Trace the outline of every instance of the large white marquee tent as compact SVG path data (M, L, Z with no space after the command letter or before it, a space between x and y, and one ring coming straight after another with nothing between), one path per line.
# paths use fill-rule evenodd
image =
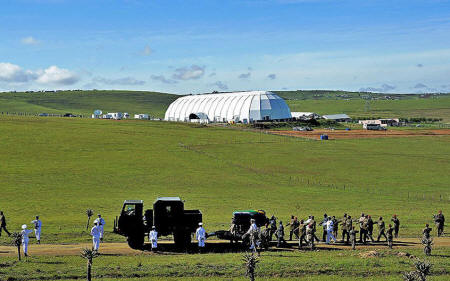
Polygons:
M165 121L177 121L188 122L194 120L199 120L205 122L228 122L232 121L237 122L250 123L255 121L272 120L283 120L291 118L291 112L284 100L274 93L266 91L251 91L249 92L241 92L205 94L185 96L179 98L170 105L165 114Z

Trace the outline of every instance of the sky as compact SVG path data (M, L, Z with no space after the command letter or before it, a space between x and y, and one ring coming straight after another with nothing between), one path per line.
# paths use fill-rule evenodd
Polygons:
M155 91L179 94L202 93L217 91L322 89L400 93L450 92L450 0L261 0L13 0L0 0L0 91L71 89L122 89Z

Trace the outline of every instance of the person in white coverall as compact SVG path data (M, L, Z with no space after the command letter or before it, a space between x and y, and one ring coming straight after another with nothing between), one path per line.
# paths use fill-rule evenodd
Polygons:
M90 233L93 239L93 249L94 251L98 251L99 250L100 238L100 229L97 223L98 222L94 222L94 227L92 228Z
M326 240L326 244L329 244L331 238L335 243L336 241L336 239L333 234L333 230L334 224L332 220L332 217L328 217L328 221L326 223L327 233Z
M96 221L99 228L100 232L100 241L103 242L104 229L105 221L101 216L101 214L98 214L98 218L96 220L95 218L94 224Z
M41 231L42 223L38 216L35 217L37 218L30 223L33 223L34 225L34 230L36 238L38 244L40 244Z
M149 234L149 240L151 243L151 247L152 251L155 251L157 248L157 239L158 234L156 230L155 226L153 226L152 229Z
M206 233L205 228L204 230L203 225L200 221L199 226L196 231L196 238L198 241L198 245L200 248L201 249L205 247Z
M24 254L26 256L28 256L28 247L29 239L28 235L34 231L27 229L27 225L23 224L25 225L22 225L22 229L21 233L22 237L22 241Z

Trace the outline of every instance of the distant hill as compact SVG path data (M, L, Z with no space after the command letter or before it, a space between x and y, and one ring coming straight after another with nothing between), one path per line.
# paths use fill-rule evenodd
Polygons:
M450 94L397 94L315 90L301 90L297 91L274 91L286 100L292 111L314 112L321 114L345 113L355 118L362 117L394 117L409 118L414 117L441 118L446 122L450 122ZM131 114L140 113L146 113L156 117L163 117L168 105L181 96L166 93L139 91L99 90L84 91L74 90L75 91L41 92L8 92L0 93L0 112L23 112L35 114L42 113L61 114L68 113L88 115L92 114L95 109L100 109L104 112L127 112Z
M70 91L48 92L16 92L0 93L0 112L6 112L49 113L55 114L68 113L88 115L92 114L94 110L100 109L104 112L148 113L153 116L163 117L166 110L169 104L180 96L176 95L156 92L135 91L105 90L94 90L92 91Z

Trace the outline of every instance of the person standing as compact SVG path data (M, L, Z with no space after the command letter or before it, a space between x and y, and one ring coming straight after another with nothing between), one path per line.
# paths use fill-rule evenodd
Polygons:
M21 230L22 241L24 254L27 258L28 254L28 249L29 239L28 235L34 231L27 229L27 225L23 224L25 225L22 225L22 232Z
M355 250L356 248L356 240L357 240L356 236L358 232L359 231L356 231L354 226L352 226L351 230L349 232L350 239L352 247L352 250Z
M394 237L397 238L398 238L398 237L400 222L396 214L394 214L391 220L394 224Z
M437 230L437 236L439 237L443 235L444 233L444 228L445 218L443 214L442 215L442 210L439 210L438 214L434 216L434 219Z
M360 229L359 238L359 242L362 243L363 241L364 236L365 238L365 232L364 225L365 217L364 213L361 213L361 215L358 221Z
M427 223L425 228L423 230L423 238L428 239L430 239L430 235L432 230L432 228L430 228L428 223Z
M3 212L4 211L0 211L0 238L2 233L2 228L8 235L9 237L11 234L6 228L6 218Z
M98 227L100 232L100 241L103 242L104 230L105 221L101 216L101 214L98 214L98 218L95 218L97 219L93 222L97 222Z
M323 229L323 233L322 240L324 242L326 242L327 236L327 227L328 217L326 213L325 212L324 217L321 223L319 224L322 225Z
M328 217L328 220L326 224L327 237L326 238L326 244L330 244L330 240L332 239L335 243L336 241L336 239L333 234L334 225L333 221L331 217Z
M285 239L284 238L284 227L282 223L282 221L280 221L279 226L277 230L277 247L280 247L286 243Z
M394 234L393 236L394 229L390 223L389 226L389 227L387 231L387 238L388 246L391 250L393 246L393 240Z
M348 231L346 225L347 214L345 213L341 222L342 232L342 237L341 242L344 242L346 234L347 235L348 235Z
M202 252L202 251L205 247L206 233L205 229L203 227L203 223L201 222L198 224L199 226L196 231L196 238L198 242L199 251Z
M256 225L256 220L254 219L250 219L250 227L248 231L247 232L249 236L250 244L250 250L257 251L260 244L259 239L260 228Z
M307 246L308 243L306 239L306 228L307 224L302 220L300 222L299 229L299 248L302 248L303 244L303 240Z
M309 248L314 249L314 242L315 236L314 231L314 227L312 223L309 223L306 227L306 232L307 244L311 247Z
M333 225L333 234L336 239L338 238L338 230L339 222L336 218L335 216L332 217Z
M316 222L314 218L314 216L311 216L309 223L310 224L311 224L313 229L312 232L313 238L316 239L317 243L318 242L320 241L318 237L317 237L315 233L316 233Z
M285 225L288 226L289 226L290 234L289 233L290 238L289 241L292 241L292 238L295 227L294 229L294 217L295 219L294 215L291 215L291 218L289 223Z
M93 247L92 247L94 251L98 251L99 250L100 238L100 229L98 225L98 222L94 221L94 225L91 230L90 235L92 236L93 240Z
M32 223L34 224L34 230L36 238L38 244L40 244L41 232L42 223L38 216L37 216L34 218L36 219L31 222Z
M387 242L387 237L385 233L385 222L384 222L382 217L380 217L378 222L377 222L379 230L379 234L377 238L377 242L379 242L382 235L383 236L384 236Z
M152 226L152 229L149 234L149 240L151 243L151 247L152 251L156 251L157 249L157 245L158 233L155 226Z
M370 239L373 243L374 242L373 235L374 222L373 221L370 215L367 215L366 220L367 218L367 235Z
M277 227L276 220L275 216L273 214L270 220L269 219L270 229L270 241L274 240L273 239L273 235L276 234Z
M300 224L297 217L295 216L291 222L289 223L290 229L290 241L292 241L293 234L296 237L294 238L299 239L299 226Z
M345 221L345 225L346 231L345 236L346 234L346 244L349 244L350 236L350 232L353 228L353 224L352 217L349 215L348 215ZM344 232L343 235L344 236ZM344 241L344 237L343 238Z

